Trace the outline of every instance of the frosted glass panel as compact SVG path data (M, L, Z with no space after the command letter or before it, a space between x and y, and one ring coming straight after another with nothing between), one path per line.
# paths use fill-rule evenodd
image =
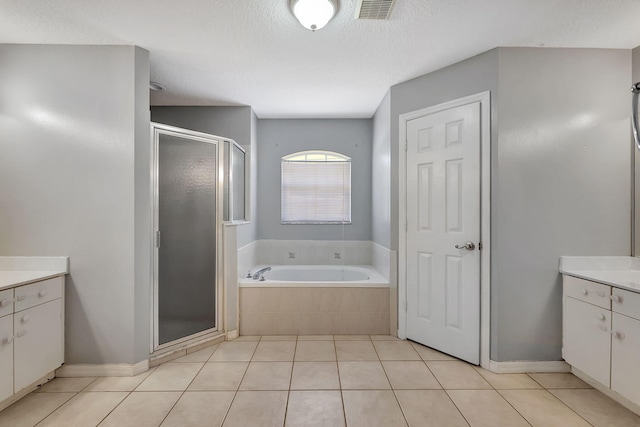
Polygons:
M158 323L159 345L216 327L215 317L216 203L216 145L160 133L158 148L158 204L159 228L161 235L158 256Z
M243 220L246 218L245 213L245 154L241 149L234 145L233 148L232 165L233 176L232 180L233 190L233 220Z

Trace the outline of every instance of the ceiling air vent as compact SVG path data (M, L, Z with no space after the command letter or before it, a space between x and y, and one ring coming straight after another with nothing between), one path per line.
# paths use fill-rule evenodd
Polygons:
M388 19L395 0L358 0L355 17L357 19Z

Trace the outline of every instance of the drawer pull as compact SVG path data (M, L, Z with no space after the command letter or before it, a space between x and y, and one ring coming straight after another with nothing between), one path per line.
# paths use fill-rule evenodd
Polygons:
M614 338L622 340L624 339L626 335L624 333L617 331L612 331L611 333L613 337Z
M21 337L27 334L27 330L19 330L16 334L17 337Z
M10 299L2 299L4 300L0 300L0 307L5 307L11 304L12 300Z
M16 301L22 301L26 299L28 297L25 295L18 295L16 299L18 300Z
M620 303L624 300L623 299L620 295L613 295L612 294L611 299L614 302Z
M38 294L39 297L45 297L47 294L47 290L43 289L44 290L41 290Z
M3 338L1 342L4 345L9 344L14 341L12 336L11 337Z
M598 316L598 319L602 321L606 320L606 316L602 313L601 312Z
M587 294L588 296L588 291L587 289L583 289L582 288L581 293L586 296Z
M29 315L25 315L21 318L21 322L23 323L27 323L31 320L30 319Z

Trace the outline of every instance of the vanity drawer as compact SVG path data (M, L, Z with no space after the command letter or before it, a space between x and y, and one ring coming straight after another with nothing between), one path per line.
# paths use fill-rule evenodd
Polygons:
M64 277L60 276L26 285L15 288L15 312L23 310L46 302L61 298L63 289Z
M613 288L611 297L612 303L612 311L640 320L640 293L637 293L617 288Z
M564 294L579 300L607 309L611 310L611 287L607 285L602 284L582 279L571 276L565 275L563 279L564 287Z
M0 292L0 317L14 312L14 289L7 289Z

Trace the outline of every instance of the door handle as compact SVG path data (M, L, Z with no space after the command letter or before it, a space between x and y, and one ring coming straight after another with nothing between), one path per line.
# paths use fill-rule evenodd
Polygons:
M469 241L462 245L455 245L455 248L458 249L465 249L471 251L473 251L475 248L476 247L474 243Z

